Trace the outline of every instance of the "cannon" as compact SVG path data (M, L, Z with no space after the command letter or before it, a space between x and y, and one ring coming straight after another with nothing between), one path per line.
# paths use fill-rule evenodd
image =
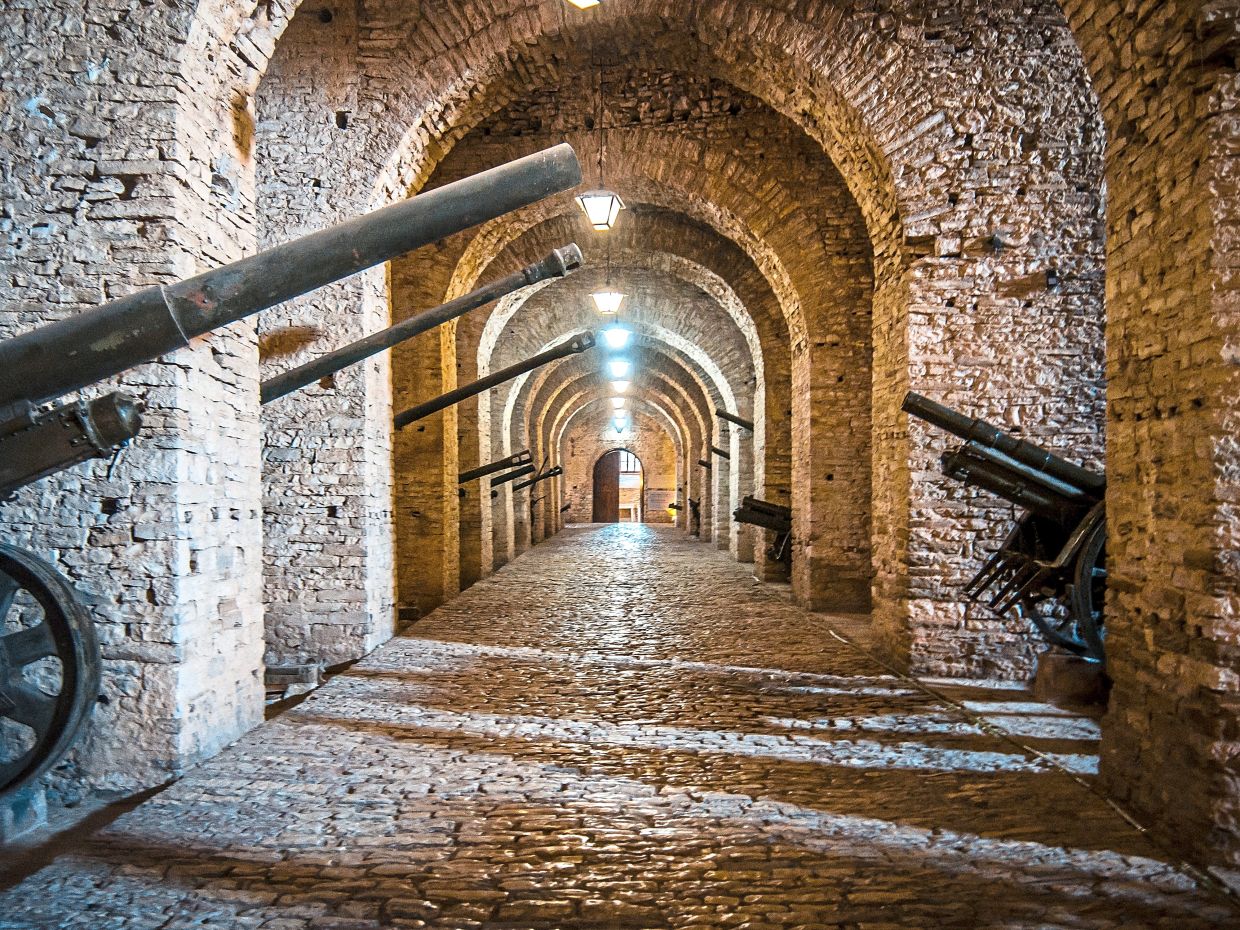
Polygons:
M726 461L730 461L730 454L728 451L712 445L710 448L710 452Z
M458 481L462 484L495 474L504 470L526 466L532 464L532 455L529 448L506 457L459 474Z
M512 471L499 475L491 480L491 485L492 489L500 487L505 484L512 482L528 475L535 474L538 468L530 462Z
M191 340L287 300L577 185L581 171L570 145L560 145L175 283L153 286L0 342L0 498L7 498L26 485L87 460L114 456L138 435L143 417L140 401L122 392L61 402L60 398L189 345ZM15 794L53 766L73 743L97 698L100 681L100 654L90 615L67 579L42 558L9 544L0 547L0 801Z
M717 417L727 422L734 424L751 432L754 431L754 422L733 414L717 407L715 411Z
M488 389L513 379L558 359L583 352L595 346L594 334L588 331L572 337L546 351L428 401L399 413L395 417L396 428L401 429Z
M690 531L691 535L700 535L701 529L701 504L700 500L690 498L688 501L690 512Z
M902 403L903 410L964 440L962 445L943 454L941 462L945 475L996 495L1023 510L1004 542L963 589L972 602L987 597L987 606L999 615L1010 614L1029 621L1049 643L1089 660L1105 664L1104 626L1106 517L1105 512L1105 476L1068 461L1032 443L1015 438L983 420L974 419L910 391Z
M741 506L732 513L735 522L761 527L774 533L774 539L767 551L768 556L777 561L791 561L792 510L786 506L770 503L751 496L745 496Z
M514 492L533 487L542 482L554 477L562 476L564 469L560 466L556 466L548 470L540 472L530 479L514 486L513 489Z
M342 370L347 367L452 320L526 286L555 278L566 277L583 264L583 257L576 243L554 250L543 259L501 279L433 309L417 314L402 322L264 381L260 389L260 400L264 405Z

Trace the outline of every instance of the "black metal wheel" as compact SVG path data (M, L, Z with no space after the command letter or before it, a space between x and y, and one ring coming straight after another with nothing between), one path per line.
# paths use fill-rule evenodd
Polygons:
M1071 596L1072 611L1077 630L1088 650L1083 654L1105 665L1104 630L1104 611L1107 574L1105 564L1106 520L1100 518L1089 532L1083 543L1075 563Z
M0 544L0 800L24 788L59 761L72 744L97 699L100 679L100 654L91 619L69 582L51 565L28 551Z

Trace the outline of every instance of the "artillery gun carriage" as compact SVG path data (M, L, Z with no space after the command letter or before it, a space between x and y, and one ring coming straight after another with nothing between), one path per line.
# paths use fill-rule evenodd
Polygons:
M987 599L987 605L999 615L1010 614L1030 621L1050 644L1099 663L1105 663L1103 610L1106 584L1105 553L1106 528L1104 476L1061 458L1029 442L1016 439L990 423L971 418L910 391L903 403L903 410L964 440L963 445L942 455L943 473L970 486L980 487L1024 510L1002 545L963 589L969 600Z

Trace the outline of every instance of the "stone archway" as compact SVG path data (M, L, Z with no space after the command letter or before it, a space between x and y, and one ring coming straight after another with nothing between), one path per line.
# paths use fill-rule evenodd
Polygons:
M592 500L592 523L618 523L623 510L630 509L633 514L634 522L645 522L646 506L644 491L644 468L639 457L626 448L611 449L599 457L594 466Z

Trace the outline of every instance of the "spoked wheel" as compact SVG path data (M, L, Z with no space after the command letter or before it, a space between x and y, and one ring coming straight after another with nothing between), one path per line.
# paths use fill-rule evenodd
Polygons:
M100 676L100 654L91 619L67 580L51 565L27 551L0 544L0 800L26 786L57 762L71 745L97 699Z
M1090 531L1083 544L1075 564L1071 598L1072 611L1077 629L1087 648L1086 656L1105 664L1104 633L1104 611L1107 574L1105 564L1106 521L1101 519Z

